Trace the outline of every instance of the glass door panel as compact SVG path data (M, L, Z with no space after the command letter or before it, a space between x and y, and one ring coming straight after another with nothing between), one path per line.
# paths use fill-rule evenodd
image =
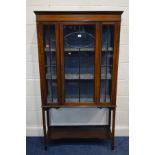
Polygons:
M64 41L64 72L65 76L64 83L65 91L64 89L65 95L65 102L93 102L94 94L94 75L95 55L95 35L96 30L95 25L66 25L63 27Z
M47 96L47 102L50 103L56 103L58 99L57 96L57 82L56 65L56 48L55 29L55 25L44 25L43 31L44 35L44 46L45 62L45 68L46 80Z
M101 83L100 98L100 102L110 102L111 100L111 95L112 77L112 66L113 56L114 38L114 26L112 25L103 25L102 28L102 43L101 60Z

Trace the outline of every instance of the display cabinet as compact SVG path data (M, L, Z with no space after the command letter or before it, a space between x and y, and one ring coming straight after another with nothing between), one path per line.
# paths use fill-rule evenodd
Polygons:
M116 93L117 89L117 73L118 67L119 47L120 25L122 11L116 11L80 12L42 11L35 11L36 16L38 43L39 66L40 70L40 82L42 105L42 114L43 122L44 140L45 148L47 148L48 141L51 139L96 138L102 139L107 138L112 140L112 147L114 150L115 141L114 139L115 133ZM94 125L76 126L52 126L49 122L50 117L49 113L51 108L65 108L75 107L74 108L80 107L85 108L89 107L96 108L104 108L108 109L108 124L95 126Z

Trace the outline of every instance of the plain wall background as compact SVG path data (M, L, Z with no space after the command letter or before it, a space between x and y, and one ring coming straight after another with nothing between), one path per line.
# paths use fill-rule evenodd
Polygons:
M27 0L27 18L26 16L27 22L27 35L26 44L27 48L26 55L26 87L27 85L26 92L26 114L27 136L38 136L43 135L42 128L41 105L40 93L39 74L38 56L37 45L37 41L35 21L35 16L33 12L35 10L86 10L94 10L99 11L99 10L103 11L108 10L110 11L115 10L120 10L124 11L122 18L121 28L120 49L119 63L118 78L117 101L116 124L116 136L128 136L128 128L129 120L128 122L129 112L129 107L128 109L129 101L129 95L128 86L129 82L128 75L129 71L128 67L129 65L128 50L129 52L128 45L128 0L95 0L97 1L91 0L75 0L77 1L69 0ZM102 110L94 108L81 108L75 109L71 109L61 109L52 111L52 123L56 125L61 124L75 125L76 124L106 124L106 110Z

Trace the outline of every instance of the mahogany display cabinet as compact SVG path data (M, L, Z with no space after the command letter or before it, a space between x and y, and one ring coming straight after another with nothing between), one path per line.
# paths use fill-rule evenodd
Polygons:
M119 51L120 29L121 15L123 11L71 11L33 11L36 15L38 46L40 77L40 82L42 106L43 131L44 133L44 145L46 149L50 139L68 139L85 138L90 139L95 138L102 139L106 138L112 140L112 149L114 149L115 143L115 126L116 104L117 79ZM89 125L81 126L53 126L49 123L50 115L50 108L69 108L71 107L78 108L85 108L89 107L96 108L106 108L108 111L108 121L107 125Z

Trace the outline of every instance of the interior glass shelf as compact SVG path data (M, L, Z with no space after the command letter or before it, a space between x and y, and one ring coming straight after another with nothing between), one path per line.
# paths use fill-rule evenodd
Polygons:
M70 51L71 52L75 52L79 51L79 48L71 48L65 47L65 52ZM91 48L87 47L85 48L80 48L80 51L93 52L94 52L94 48ZM113 47L110 47L107 49L103 47L102 46L102 50L103 52L110 51L108 52L113 52ZM44 51L48 53L48 52L53 51L53 54L56 50L54 48L48 49L50 48L45 48Z
M79 74L65 74L65 79L68 80L79 80ZM81 74L80 76L80 80L94 80L94 76L91 74ZM101 79L111 79L111 77L112 77L110 73L106 73L108 74L101 74ZM56 79L56 74L55 74L51 76L51 74L46 74L46 79Z
M55 79L51 79L53 80L50 79L48 80L47 81L47 101L54 102L52 103L57 102L57 83Z

